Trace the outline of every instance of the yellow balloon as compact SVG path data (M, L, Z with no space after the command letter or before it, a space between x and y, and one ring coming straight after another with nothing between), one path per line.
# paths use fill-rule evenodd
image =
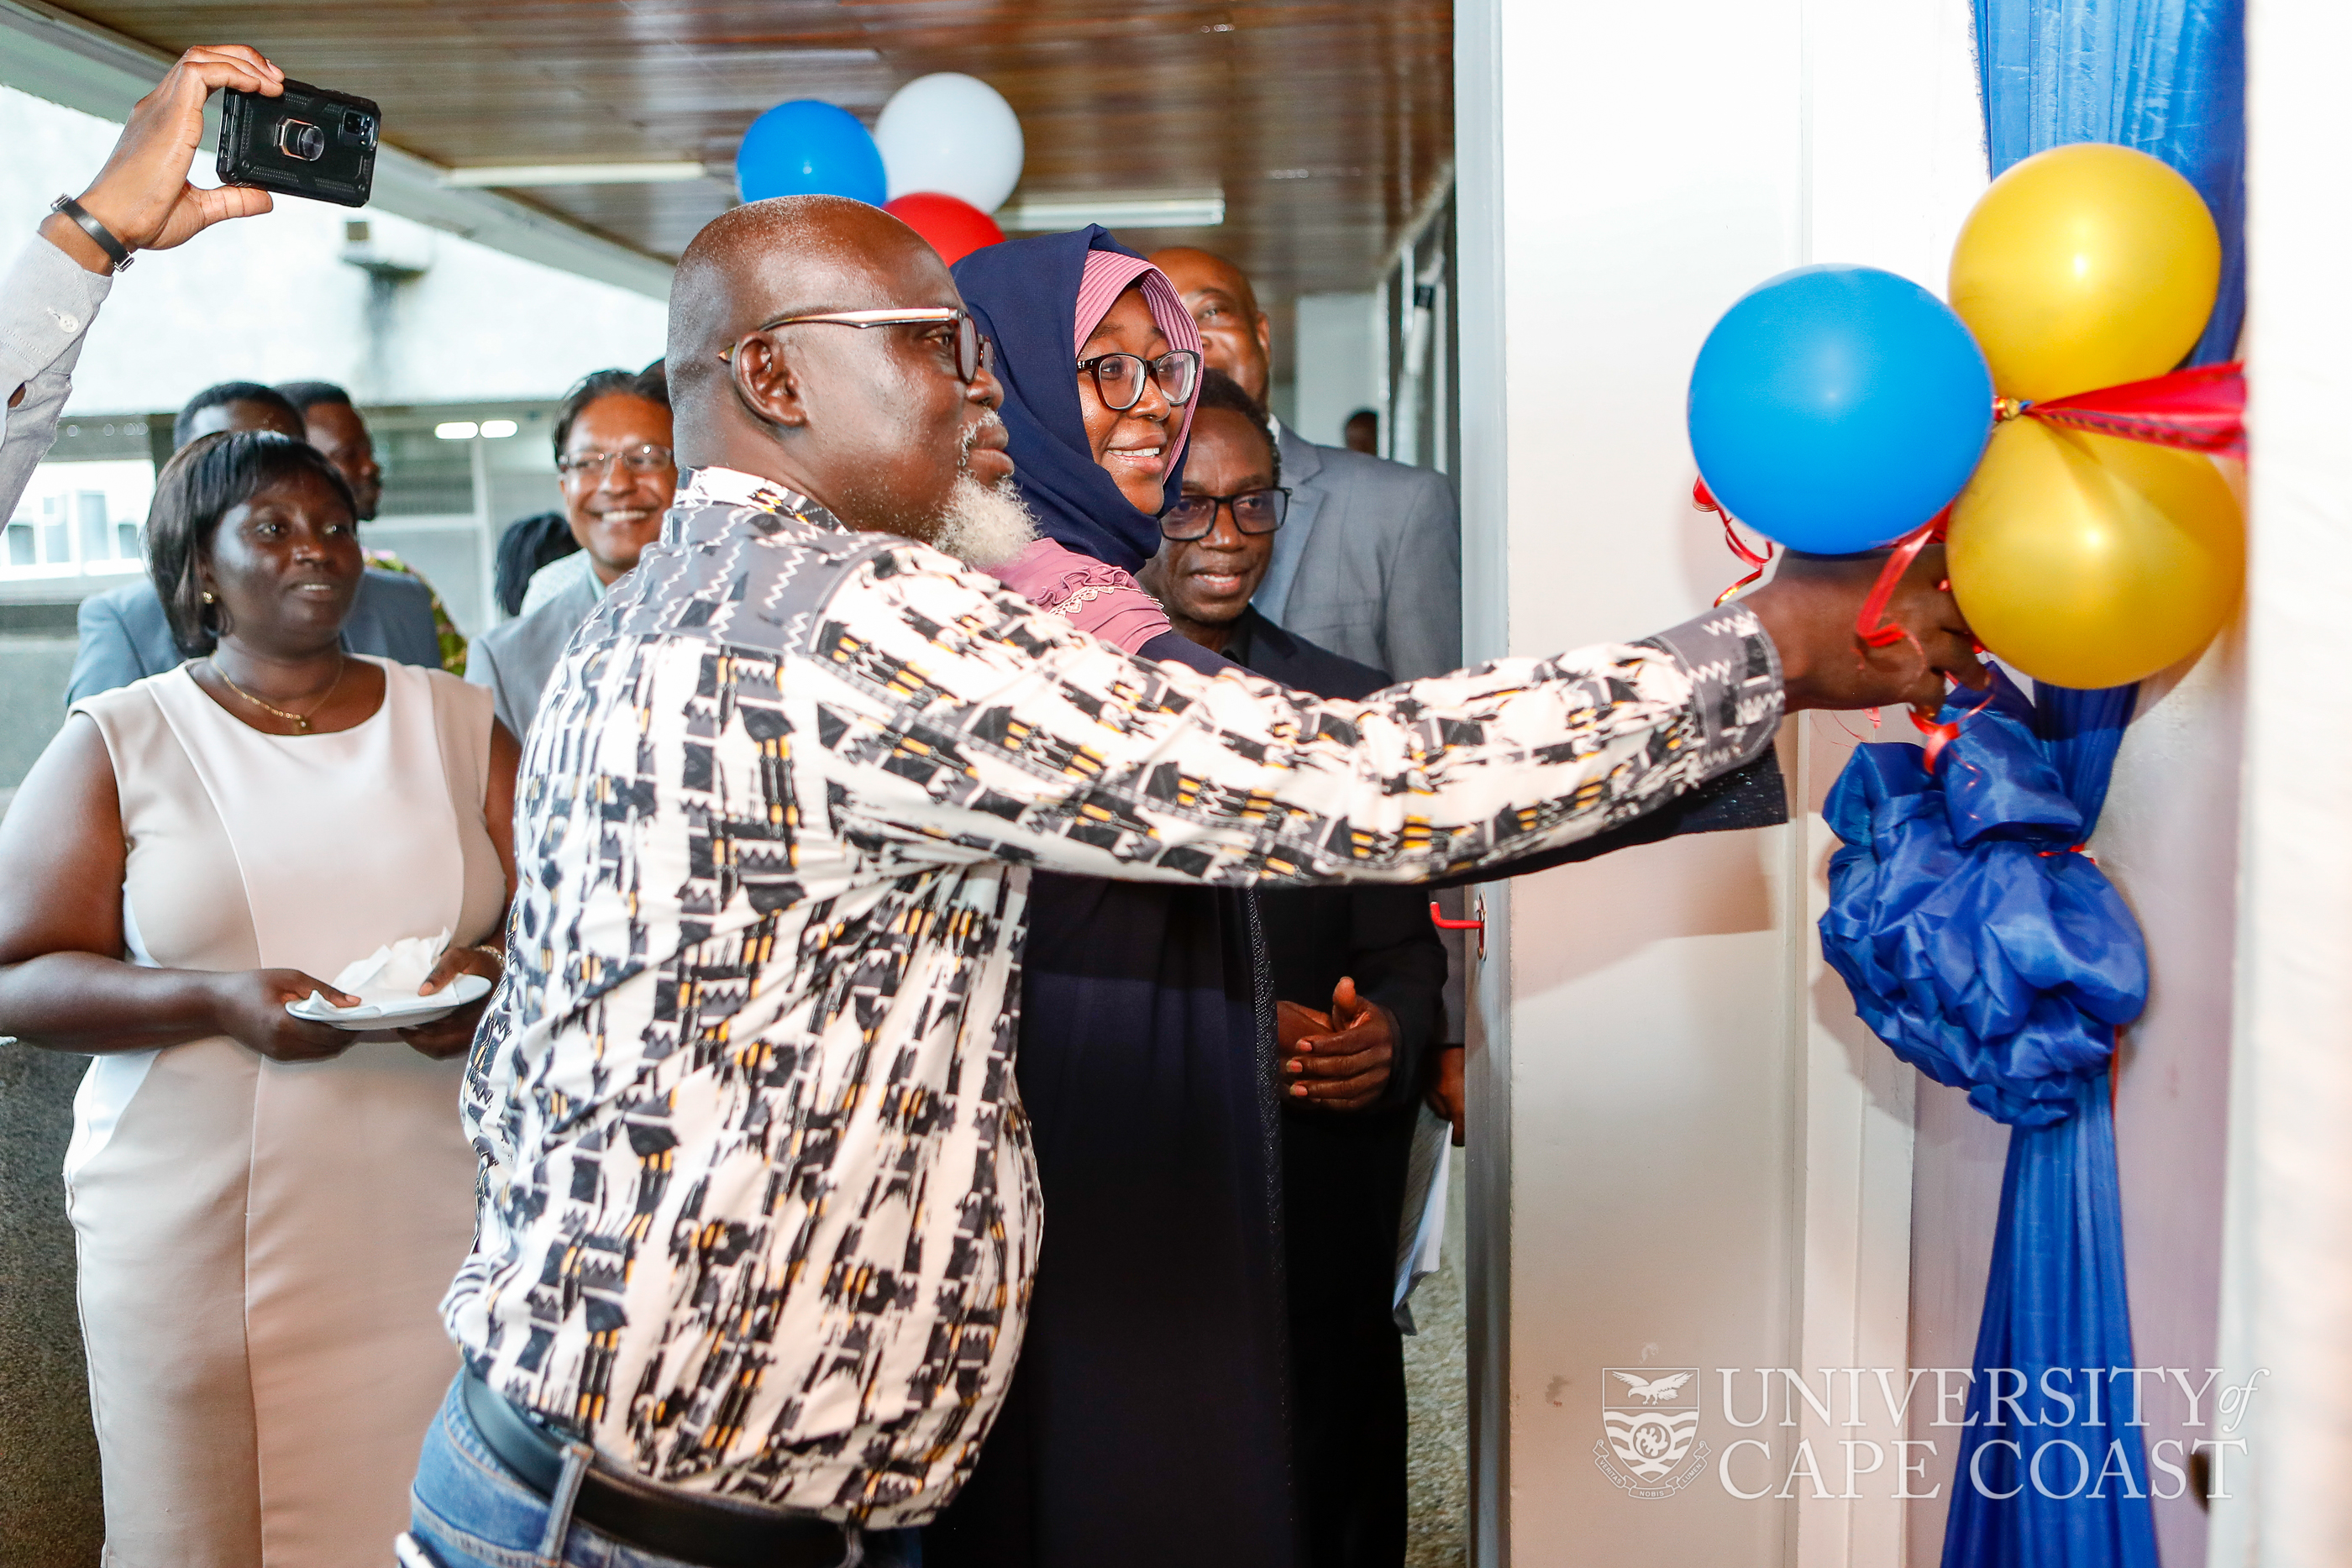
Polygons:
M1972 330L1987 357L1998 392L2021 399L2045 400L2159 375L2174 368L2198 341L2214 306L2221 263L2220 235L2204 202L2189 181L2154 156L2109 143L2078 143L2052 149L2018 162L1993 183L1973 209L1955 246L1948 302Z
M2203 455L2017 418L1998 426L1977 473L1956 504L1948 527L1948 561L1953 592L1977 636L1989 650L2036 679L2080 688L2108 687L2143 679L2200 650L2230 617L2242 584L2244 543L2240 503L2214 461Z

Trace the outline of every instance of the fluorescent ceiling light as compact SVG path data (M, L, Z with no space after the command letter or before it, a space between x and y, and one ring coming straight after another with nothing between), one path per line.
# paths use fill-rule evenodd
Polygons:
M705 178L706 167L698 162L644 162L458 167L450 169L444 179L448 186L461 188L507 187L511 188L563 185L676 183Z
M452 421L437 423L435 428L435 434L437 438L445 440L471 440L477 436L479 427L474 421Z
M493 419L483 422L480 426L480 436L491 439L511 437L517 434L519 427L515 421L504 419Z
M1000 226L1010 232L1045 232L1078 228L1093 222L1108 228L1183 228L1221 226L1224 219L1225 204L1222 191L1205 193L1055 197L1027 200L999 210L993 216Z

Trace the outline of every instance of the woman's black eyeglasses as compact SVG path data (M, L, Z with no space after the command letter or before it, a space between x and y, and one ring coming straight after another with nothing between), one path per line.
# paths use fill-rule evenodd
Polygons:
M955 350L956 374L969 385L983 369L992 369L993 353L992 341L979 331L971 315L964 309L940 307L872 309L784 316L764 323L717 354L721 362L730 362L746 339L781 327L800 324L835 324L858 329L889 326L955 323Z
M1199 377L1202 356L1193 350L1173 350L1150 361L1132 353L1108 353L1076 361L1077 374L1091 374L1100 401L1112 412L1124 412L1134 407L1142 398L1148 379L1156 381L1168 402L1179 406L1190 400Z
M1228 507L1240 532L1246 535L1269 535L1282 527L1291 493L1287 488L1265 488L1246 491L1229 496L1182 495L1169 502L1160 516L1160 531L1166 539L1184 543L1204 538L1213 529L1219 507Z

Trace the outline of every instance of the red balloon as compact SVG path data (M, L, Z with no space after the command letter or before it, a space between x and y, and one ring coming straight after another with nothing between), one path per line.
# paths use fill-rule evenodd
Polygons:
M922 192L904 194L885 204L885 210L900 219L929 243L950 267L977 249L1003 241L1004 235L989 215L957 197L937 193Z

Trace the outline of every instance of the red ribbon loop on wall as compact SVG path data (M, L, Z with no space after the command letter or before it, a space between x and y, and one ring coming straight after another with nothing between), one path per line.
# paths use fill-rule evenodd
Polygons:
M1720 519L1727 546L1737 558L1753 569L1717 595L1713 603L1718 607L1742 590L1759 580L1772 558L1774 545L1767 539L1760 555L1738 536L1727 512L1713 496L1702 476L1695 480L1692 493L1694 508L1713 513Z
M2243 419L2246 391L2242 362L2186 368L2156 378L2021 405L2021 414L2055 424L2185 450L2243 458L2248 451Z

